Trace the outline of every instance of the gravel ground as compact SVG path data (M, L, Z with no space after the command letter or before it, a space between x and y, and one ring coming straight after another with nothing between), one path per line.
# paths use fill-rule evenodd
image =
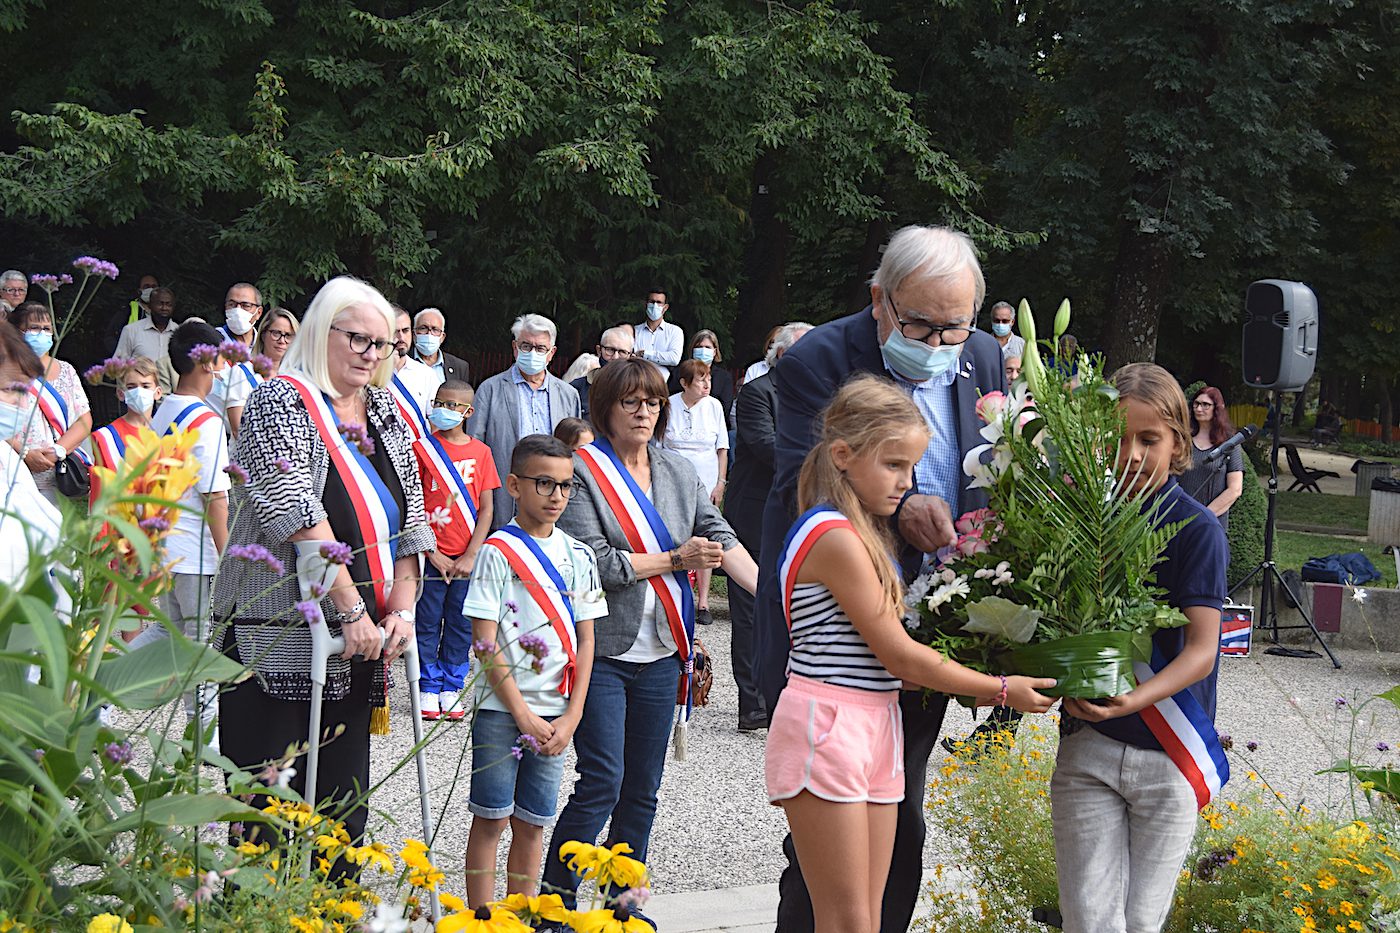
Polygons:
M710 706L698 711L692 724L688 761L667 760L649 858L655 892L669 894L775 882L783 865L779 843L787 828L781 810L766 804L763 787L763 733L737 733L737 695L729 670L729 628L724 600L712 603L717 622L700 633L715 657L717 675ZM1400 682L1400 656L1369 651L1338 650L1343 669L1335 672L1325 658L1297 659L1264 655L1262 644L1251 658L1222 658L1217 726L1235 739L1234 778L1226 791L1227 796L1246 789L1245 770L1256 770L1292 802L1341 809L1347 804L1346 783L1342 776L1316 774L1346 754L1352 713L1336 704L1339 697L1356 704ZM432 732L428 751L430 796L440 826L435 847L437 863L448 873L447 889L462 894L462 857L470 824L466 803L471 765L468 725L440 723ZM412 742L406 688L401 679L392 698L393 735L373 738L373 777L384 782L373 794L372 835L397 847L403 838L422 837L417 780L411 759L394 771ZM1373 747L1380 740L1400 748L1400 711L1380 701L1369 705L1358 719L1353 744L1358 758L1393 762L1397 752L1379 753ZM945 735L962 736L973 726L969 712L954 707L944 728ZM931 832L924 863L939 861L939 834ZM561 810L573 781L572 751L559 801ZM1258 741L1259 750L1245 757L1244 744Z

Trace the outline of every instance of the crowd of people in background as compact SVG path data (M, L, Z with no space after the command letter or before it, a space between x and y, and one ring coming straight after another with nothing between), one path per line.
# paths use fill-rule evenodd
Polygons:
M520 315L510 329L511 366L474 384L466 361L447 352L449 315L432 306L410 313L364 282L341 276L321 286L302 316L273 306L247 281L228 288L219 326L195 316L175 324L176 295L148 275L111 323L116 358L103 375L121 402L121 416L93 432L88 398L73 366L55 356L55 323L46 304L28 301L23 273L0 274L10 325L0 325L0 374L30 386L37 416L7 428L23 394L0 390L0 460L13 487L29 490L36 522L53 532L63 464L72 456L113 467L138 431L187 431L200 472L169 545L174 584L161 600L172 626L256 672L217 696L200 689L185 699L190 726L242 768L267 767L304 790L304 775L286 750L307 740L313 624L332 624L346 643L328 667L323 722L340 736L322 751L320 792L355 840L366 830L372 730L387 701L386 665L413 643L422 665L419 717L431 721L473 718L470 745L481 762L471 776L467 892L473 908L494 897L497 848L510 826L507 891L534 893L542 882L571 902L580 880L560 853L563 842L607 837L645 860L668 746L684 751L697 661L696 625L708 625L713 572L727 575L739 731L768 730L768 794L789 816L779 930L906 930L921 886L926 774L946 710L946 695L900 688L914 684L980 697L1002 710L1044 711L1044 681L973 674L913 643L898 620L901 585L952 537L952 517L987 503L960 467L979 439L976 401L1016 382L1025 348L1009 302L992 304L988 331L977 322L986 287L968 238L943 228L906 227L887 244L866 309L821 326L790 322L769 332L763 357L734 379L714 330L683 334L660 287L646 293L640 320L603 329L595 345L557 377L558 322L535 313ZM1206 465L1203 454L1233 432L1218 389L1198 393L1172 467L1187 490L1223 523L1241 487L1237 458ZM825 539L800 570L787 550L815 509L851 534ZM836 704L853 712L818 755L810 724ZM579 762L568 804L556 814L567 746ZM1076 379L1077 347L1065 342L1054 355L1053 370ZM1175 422L1173 399L1142 392L1157 422ZM1135 727L1095 740L1153 752ZM1087 903L1065 928L1092 929L1109 921ZM1196 643L1171 648L1201 671ZM1169 865L1150 879L1156 911ZM168 636L164 626L150 625L135 644ZM1164 865L1185 855L1174 840ZM844 846L859 836L859 859Z

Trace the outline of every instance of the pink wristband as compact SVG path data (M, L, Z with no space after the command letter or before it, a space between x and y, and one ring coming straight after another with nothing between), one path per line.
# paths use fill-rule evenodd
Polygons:
M1008 694L1008 687L1007 678L1005 674L999 675L1001 682L1001 689L995 698L995 705L999 707L1005 706Z

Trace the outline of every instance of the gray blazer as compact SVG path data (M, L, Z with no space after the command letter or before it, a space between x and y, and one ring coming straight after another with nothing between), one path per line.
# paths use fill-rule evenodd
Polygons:
M604 498L588 467L575 455L574 472L580 487L557 522L559 528L594 549L610 614L595 621L595 657L615 657L626 653L634 642L640 629L645 590L651 584L637 578L627 554L632 552L620 524ZM650 445L652 479L650 497L677 546L696 535L721 543L726 552L739 544L737 537L714 505L691 464L679 454ZM661 632L664 643L672 641L668 631Z
M512 377L513 368L482 381L475 393L474 412L467 424L467 433L485 443L490 449L503 486L493 492L493 531L505 525L515 514L514 504L503 484L509 469L513 449L519 440L520 398ZM545 384L549 400L551 429L567 417L580 417L580 405L577 390L551 374L547 374Z

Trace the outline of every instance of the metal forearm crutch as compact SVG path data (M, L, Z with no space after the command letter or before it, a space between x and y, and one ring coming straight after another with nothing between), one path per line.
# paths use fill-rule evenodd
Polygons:
M315 807L317 800L317 785L321 737L322 697L327 678L327 665L330 658L345 651L344 637L332 637L326 624L310 625L312 636L311 696L305 798ZM434 832L429 796L422 721L415 711L419 708L420 670L415 639L410 637L402 655L411 703L415 753L424 841L429 847L428 856L431 860L431 843ZM430 903L431 914L434 924L442 917L437 893L433 890ZM304 871L309 873L309 859Z

